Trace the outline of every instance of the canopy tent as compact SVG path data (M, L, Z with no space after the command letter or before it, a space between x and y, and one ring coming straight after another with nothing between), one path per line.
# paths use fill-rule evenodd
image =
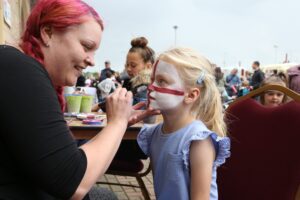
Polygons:
M289 68L293 66L300 65L296 63L284 63L282 64L271 64L263 66L260 67L263 72L267 74L273 73L273 70L277 70L278 74L280 72L286 73Z

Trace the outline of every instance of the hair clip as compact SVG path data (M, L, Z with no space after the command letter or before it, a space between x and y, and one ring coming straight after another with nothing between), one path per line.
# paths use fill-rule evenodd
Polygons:
M196 82L198 85L202 85L205 77L205 72L203 71L202 70Z

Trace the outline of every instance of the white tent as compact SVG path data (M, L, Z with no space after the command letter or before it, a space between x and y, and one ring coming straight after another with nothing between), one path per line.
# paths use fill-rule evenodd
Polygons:
M287 69L288 69L293 66L298 65L300 64L294 63L284 63L282 64L271 64L263 66L260 67L263 72L267 74L269 74L273 73L273 70L277 70L278 74L280 72L286 73Z

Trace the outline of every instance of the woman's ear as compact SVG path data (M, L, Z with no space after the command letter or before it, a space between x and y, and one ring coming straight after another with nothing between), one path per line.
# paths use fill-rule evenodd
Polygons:
M187 96L186 96L184 101L188 104L194 103L199 97L200 95L200 89L198 88L192 88L190 89L189 90Z
M41 27L40 31L42 42L46 47L49 47L50 44L49 43L52 36L52 28L49 26L44 26L42 27Z

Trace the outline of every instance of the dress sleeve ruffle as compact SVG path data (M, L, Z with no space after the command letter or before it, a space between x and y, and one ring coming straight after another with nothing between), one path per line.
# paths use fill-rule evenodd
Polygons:
M187 169L189 168L190 158L189 151L190 153L190 146L192 141L200 140L204 140L208 137L210 136L214 144L216 152L216 158L214 162L214 166L218 167L219 166L226 162L225 161L230 155L230 139L227 137L222 137L216 136L218 135L213 132L205 131L203 131L192 135L185 143L183 147L182 154L183 152L183 159L184 165Z
M143 126L137 137L137 141L139 146L145 154L145 155L150 156L150 148L152 137L154 130L153 126L150 127L146 125L144 126Z

